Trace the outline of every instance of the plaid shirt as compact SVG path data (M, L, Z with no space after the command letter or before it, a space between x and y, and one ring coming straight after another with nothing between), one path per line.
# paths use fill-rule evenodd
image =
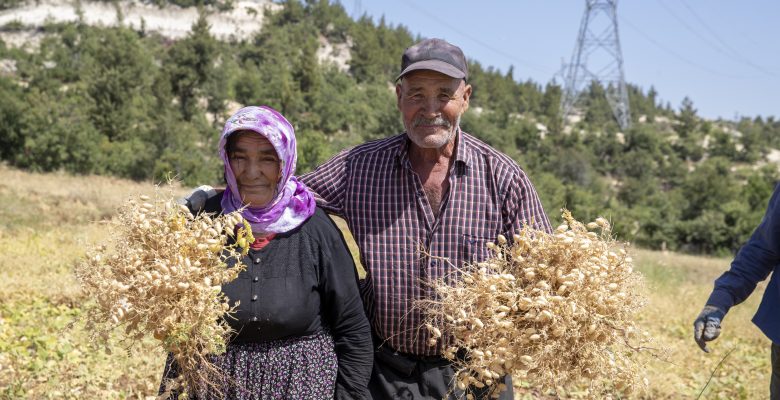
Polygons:
M428 345L429 333L422 327L425 315L414 304L415 300L434 297L434 292L425 282L445 277L452 280L456 268L469 261L481 261L490 256L485 242L494 241L499 233L509 237L527 222L538 229L550 232L550 224L535 190L525 173L512 159L462 131L458 136L455 160L449 172L449 193L445 193L438 218L434 214L424 192L421 181L412 169L407 150L409 141L405 134L366 143L342 152L312 172L301 177L302 181L317 194L320 205L329 212L342 216L346 221L360 249L361 260L367 272L365 280L361 282L361 292L368 317L376 334L395 350L420 356L439 355L445 343L432 347Z

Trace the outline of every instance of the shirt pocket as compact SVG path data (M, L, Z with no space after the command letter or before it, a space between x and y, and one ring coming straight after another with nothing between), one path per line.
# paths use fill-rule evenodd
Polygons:
M490 255L490 251L485 244L493 240L487 237L465 234L462 237L462 241L460 246L461 256L461 260L465 263L473 263L485 261Z

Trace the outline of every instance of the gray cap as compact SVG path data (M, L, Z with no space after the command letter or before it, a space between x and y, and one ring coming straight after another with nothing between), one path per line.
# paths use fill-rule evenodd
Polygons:
M461 49L441 39L426 39L406 49L403 54L401 65L401 73L397 76L396 81L409 72L417 70L431 70L436 71L454 78L468 80L468 69L466 59Z

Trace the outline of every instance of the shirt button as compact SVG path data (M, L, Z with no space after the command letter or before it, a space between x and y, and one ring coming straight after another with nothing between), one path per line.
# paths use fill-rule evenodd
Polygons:
M259 319L255 316L251 318L252 323L253 322L255 322Z
M260 258L256 258L254 261L255 264L259 264L260 262Z
M251 298L251 301L255 301L259 298L258 297L257 295L253 295Z
M438 266L438 264L437 260L433 260L430 262L430 266L434 268Z
M257 282L259 281L259 277L255 276L254 278L253 276L253 282Z

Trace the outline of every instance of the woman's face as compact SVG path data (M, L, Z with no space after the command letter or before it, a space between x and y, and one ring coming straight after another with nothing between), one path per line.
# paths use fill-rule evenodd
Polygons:
M263 207L272 201L275 195L278 182L280 178L280 160L272 144L264 137L254 132L241 131L234 133L236 137L229 142L228 154L230 166L235 176L239 193L245 205L253 207Z

